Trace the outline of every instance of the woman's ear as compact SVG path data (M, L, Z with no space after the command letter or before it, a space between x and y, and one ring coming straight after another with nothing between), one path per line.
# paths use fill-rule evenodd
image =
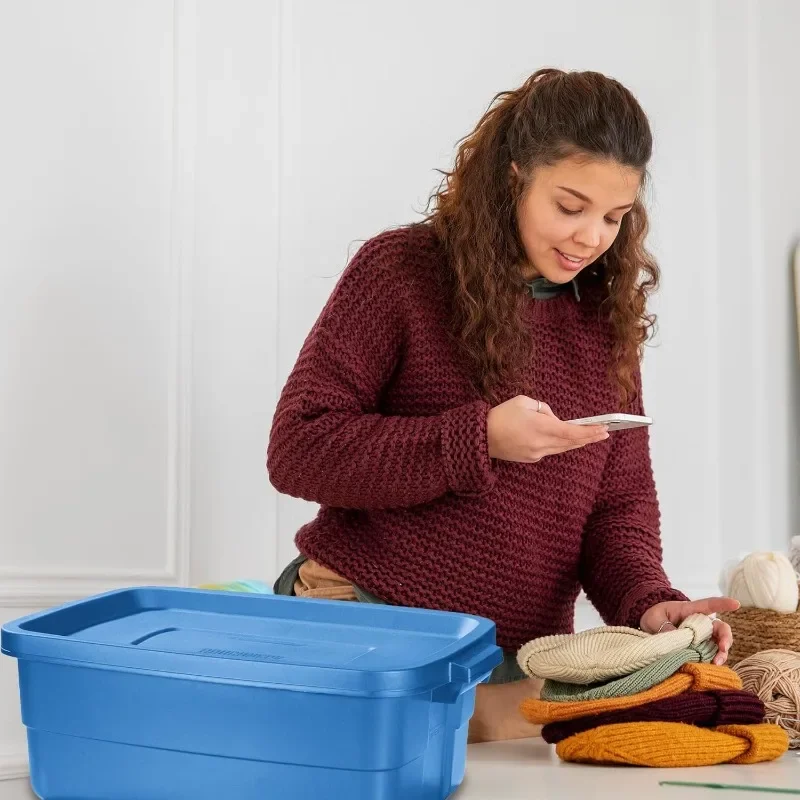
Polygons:
M518 199L521 197L525 187L525 180L522 172L516 163L512 161L510 167L508 175L508 184L513 198Z

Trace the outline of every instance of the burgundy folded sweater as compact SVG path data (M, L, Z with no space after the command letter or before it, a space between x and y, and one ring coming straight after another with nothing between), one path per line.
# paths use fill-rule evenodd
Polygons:
M651 722L655 721L688 723L699 727L712 727L729 724L757 724L763 722L765 714L765 706L758 696L750 692L737 690L716 690L705 692L689 692L627 709L622 709L543 725L542 736L548 743L557 743L572 735L604 725L634 722Z
M295 537L298 550L388 603L481 615L496 622L498 644L511 650L536 637L573 631L574 603L582 585L607 624L638 626L642 613L658 601L688 599L672 587L663 570L658 507L645 428L616 432L606 441L528 464L494 460L487 453L487 405L464 367L447 329L449 301L447 256L429 227L417 225L384 232L365 243L347 266L305 342L278 402L266 457L271 482L281 492L320 504L319 513ZM522 393L550 404L557 417L568 419L621 410L616 387L608 374L611 345L610 328L600 315L597 301L570 291L539 300L520 289L520 312L532 331L535 348L516 385L500 387L501 401ZM643 413L640 396L628 411Z

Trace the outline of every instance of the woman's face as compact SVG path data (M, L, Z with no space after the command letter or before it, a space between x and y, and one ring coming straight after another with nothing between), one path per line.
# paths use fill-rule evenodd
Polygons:
M618 234L620 222L636 199L642 177L639 171L612 161L601 161L569 157L551 166L536 168L532 182L518 208L518 227L528 260L523 272L526 279L542 276L554 283L567 283L609 249ZM513 169L518 173L517 164L512 164Z

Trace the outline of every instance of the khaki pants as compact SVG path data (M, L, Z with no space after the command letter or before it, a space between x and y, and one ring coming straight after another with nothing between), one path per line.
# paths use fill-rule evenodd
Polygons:
M475 711L470 722L468 741L472 743L535 737L540 735L541 726L529 723L521 714L519 707L523 700L529 697L539 697L542 681L527 678L523 680L500 684L481 684L476 687ZM312 560L307 560L300 567L294 586L295 595L323 599L353 601L358 599L352 584L327 568Z

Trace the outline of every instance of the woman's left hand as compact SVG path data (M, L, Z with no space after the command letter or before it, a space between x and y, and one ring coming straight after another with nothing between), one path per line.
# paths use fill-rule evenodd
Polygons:
M654 605L643 614L640 620L640 630L653 634L674 630L689 616L697 613L710 615L715 613L732 611L740 608L740 602L728 597L712 597L694 601L666 601ZM730 625L718 619L713 622L713 638L718 647L718 652L713 661L714 664L721 665L726 662L733 639Z

